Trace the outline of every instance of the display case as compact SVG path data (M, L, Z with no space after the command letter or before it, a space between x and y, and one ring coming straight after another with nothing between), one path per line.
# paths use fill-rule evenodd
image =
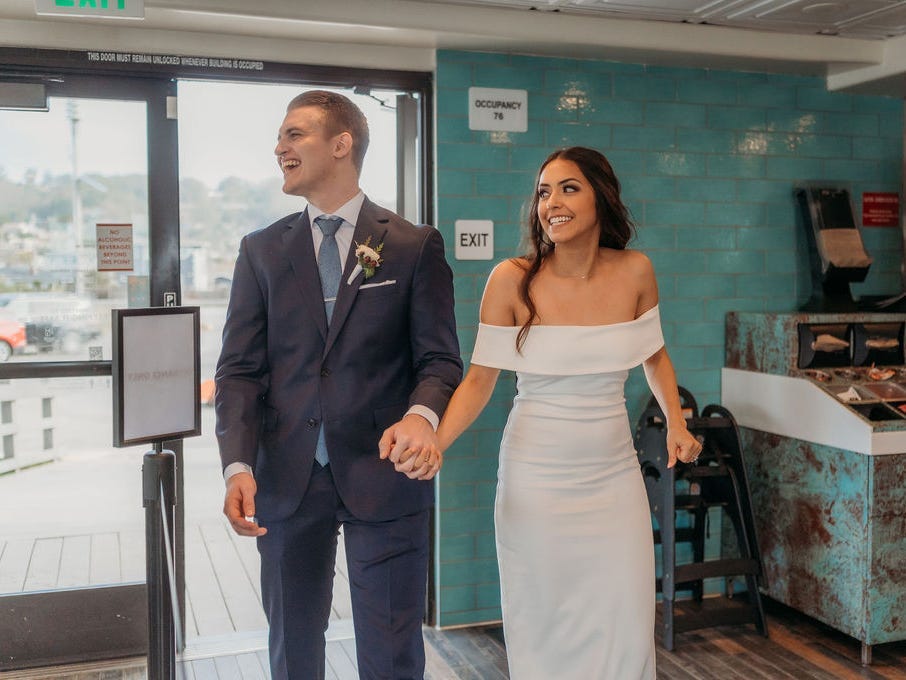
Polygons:
M750 471L751 492L764 568L766 594L858 639L862 644L862 662L870 663L872 645L906 639L906 458L906 366L904 362L904 315L869 313L732 313L726 317L726 364L722 372L722 403L737 418Z

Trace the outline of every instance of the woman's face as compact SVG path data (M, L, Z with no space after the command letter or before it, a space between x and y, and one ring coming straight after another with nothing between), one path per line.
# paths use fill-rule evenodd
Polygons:
M580 236L593 234L596 243L600 232L597 215L595 193L587 179L573 161L557 158L549 163L541 173L538 186L538 217L551 242L555 244L572 240Z

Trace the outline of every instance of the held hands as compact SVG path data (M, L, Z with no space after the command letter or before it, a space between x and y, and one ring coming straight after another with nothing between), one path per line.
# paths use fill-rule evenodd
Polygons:
M380 458L392 462L396 471L406 475L409 479L430 480L436 475L442 465L443 457L438 447L435 433L430 423L422 416L415 414L408 414L401 420L385 430L379 442Z
M239 535L253 537L262 536L267 533L267 529L259 526L254 520L255 510L254 499L258 488L253 476L247 472L241 472L228 477L223 512L228 519L234 531Z
M703 447L701 442L689 432L684 423L672 427L668 426L666 442L669 459L668 460L668 467L673 467L678 460L683 463L693 463L698 459Z

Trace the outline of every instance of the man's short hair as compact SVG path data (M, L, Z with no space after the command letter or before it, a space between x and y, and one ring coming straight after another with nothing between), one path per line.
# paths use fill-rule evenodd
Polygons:
M323 90L309 90L293 98L287 107L287 111L308 106L320 108L325 114L325 120L328 134L332 136L344 132L349 132L353 139L352 153L353 161L357 170L361 172L364 158L370 140L367 120L358 106L345 96L339 93Z

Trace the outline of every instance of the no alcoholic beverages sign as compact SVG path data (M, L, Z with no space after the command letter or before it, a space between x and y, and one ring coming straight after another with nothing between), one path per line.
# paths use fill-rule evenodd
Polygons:
M96 223L97 252L97 271L133 271L133 244L132 225L123 223Z

